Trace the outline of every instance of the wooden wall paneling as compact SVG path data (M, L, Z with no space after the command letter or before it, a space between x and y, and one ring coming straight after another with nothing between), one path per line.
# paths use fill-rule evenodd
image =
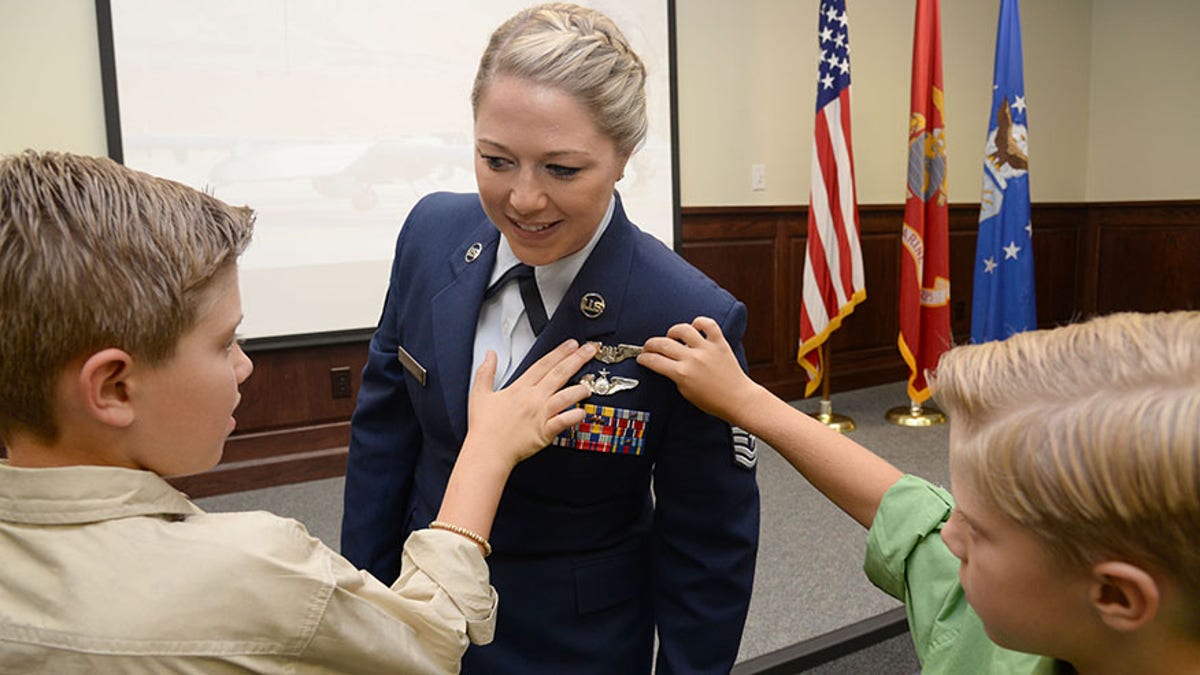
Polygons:
M802 285L807 243L805 214L805 228L787 232L784 241L785 273L782 285L782 305L779 310L783 318L783 340L776 345L778 367L768 378L756 379L774 393L784 399L799 399L803 397L807 379L806 373L797 361L799 342L799 320L802 295Z
M681 252L688 261L705 271L707 275L747 305L748 323L743 342L748 362L754 366L771 365L773 357L772 345L775 334L775 318L772 302L774 294L774 237L756 240L707 241L684 244Z
M979 204L952 205L949 210L949 239L951 294L951 329L956 344L966 343L969 339L971 320L974 266L978 230Z
M255 366L254 372L241 388L243 396L236 415L238 422L237 434L347 419L353 411L354 403L367 353L367 341L357 343L277 349L247 350ZM348 367L351 378L351 397L336 399L332 397L330 371L337 367Z
M681 256L702 270L746 305L748 314L747 333L743 341L752 376L759 380L775 378L781 366L777 348L783 328L779 322L780 291L784 286L783 276L786 263L786 253L779 244L795 217L794 208L768 207L754 207L731 213L726 208L705 208L689 209L689 217L684 219L682 241L679 248Z
M1101 314L1122 311L1139 311L1143 312L1200 308L1200 270L1196 267L1200 256L1200 203L1144 205L1115 204L1098 207L1098 216L1095 221L1099 252L1095 274L1097 281L1095 312Z
M965 343L969 338L971 324L975 249L977 242L977 231L956 229L952 228L949 233L951 294L951 328L956 344Z
M796 267L803 264L807 240L807 208L799 208L780 214L776 232L776 262L774 312L778 318L774 344L774 367L767 373L750 373L760 382L780 382L804 377L803 372L796 359L798 344L798 317L793 310L799 306L801 289L794 282Z
M843 323L843 328L832 335L830 345L832 350L840 352L883 347L896 348L899 330L899 318L898 309L901 250L899 234L903 217L902 211L894 207L860 207L860 245L863 263L866 298Z
M1084 218L1085 226L1080 235L1079 256L1076 263L1078 284L1076 310L1081 316L1093 316L1096 312L1096 301L1099 284L1098 272L1099 272L1100 247L1099 226L1100 216L1097 209L1088 209Z
M902 208L892 207L860 207L860 247L862 252L866 298L843 322L841 328L830 337L830 362L829 367L831 390L837 392L903 379L908 373L897 346L899 331L899 284L901 253L900 230L903 219Z
M1033 247L1038 326L1044 328L1068 324L1080 315L1079 300L1086 253L1087 210L1079 205L1038 205L1033 212Z

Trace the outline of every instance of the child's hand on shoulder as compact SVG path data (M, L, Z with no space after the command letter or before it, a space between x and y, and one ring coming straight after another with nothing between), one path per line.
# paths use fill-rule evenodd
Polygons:
M756 385L743 371L730 345L725 339L717 322L711 318L700 316L690 324L682 323L672 326L663 337L653 337L646 341L643 353L636 358L639 364L674 381L683 395L690 401L705 412L727 420L733 419L740 404L751 397Z

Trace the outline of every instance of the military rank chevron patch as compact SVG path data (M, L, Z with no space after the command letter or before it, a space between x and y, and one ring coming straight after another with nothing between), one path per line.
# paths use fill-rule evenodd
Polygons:
M756 437L752 434L739 427L734 426L730 428L733 444L733 459L736 464L748 470L754 468L757 463L757 458Z

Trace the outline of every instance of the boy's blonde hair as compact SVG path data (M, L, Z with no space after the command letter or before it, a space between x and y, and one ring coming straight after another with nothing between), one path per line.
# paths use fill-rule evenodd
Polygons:
M202 292L210 280L245 249L251 237L254 219L251 209L233 207L189 187L124 167L108 159L57 153L26 152L0 159L0 402L0 435L7 437L18 429L52 442L59 432L54 417L54 387L61 370L70 360L113 346L154 364L170 358L180 337L197 321Z
M498 75L514 76L557 88L573 96L587 108L600 131L614 142L619 153L628 155L635 151L645 138L648 126L645 89L646 72L643 63L614 22L599 11L567 3L547 3L522 10L494 31L481 59L471 95L472 107L475 112L487 88Z
M1200 631L1200 311L1152 314L1119 313L1062 328L1018 334L1004 341L959 347L944 354L936 371L936 398L953 419L951 464L991 506L1039 536L1066 565L1088 565L1107 559L1126 560L1166 575L1180 586L1191 612L1191 630Z

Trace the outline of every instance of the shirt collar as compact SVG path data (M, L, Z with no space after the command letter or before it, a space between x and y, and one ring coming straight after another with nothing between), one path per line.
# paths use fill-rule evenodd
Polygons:
M534 267L538 288L548 312L551 316L566 293L570 285L612 220L615 209L616 198L614 192L605 213L592 237L586 245L578 251L548 264ZM490 286L511 267L520 262L505 237L500 236L495 265L489 282Z
M134 516L185 516L203 513L200 509L158 475L149 471L103 466L80 466L45 468L20 468L10 466L6 460L0 460L0 520L37 525L56 525L81 524Z

